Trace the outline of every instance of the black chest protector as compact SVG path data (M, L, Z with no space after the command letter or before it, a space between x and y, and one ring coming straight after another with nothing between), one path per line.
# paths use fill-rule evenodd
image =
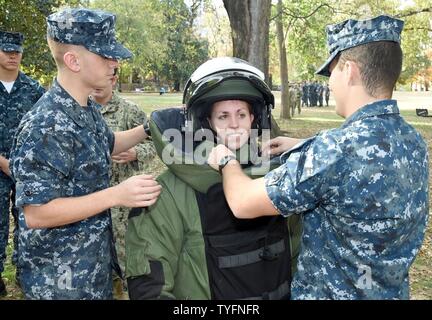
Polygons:
M223 192L222 184L220 183L211 187L206 194L195 192L199 208L205 245L209 282L212 299L289 299L291 280L291 262L290 241L286 219L280 216L268 217L262 217L254 219L236 219L229 207Z

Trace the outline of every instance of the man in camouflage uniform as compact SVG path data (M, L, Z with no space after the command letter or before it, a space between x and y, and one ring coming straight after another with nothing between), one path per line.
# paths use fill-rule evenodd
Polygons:
M316 81L314 81L310 83L309 88L309 106L312 107L316 107L317 105L318 98L317 93L317 85Z
M289 83L288 95L289 99L289 108L291 115L291 117L294 117L295 112L296 100L296 96L295 89L293 83Z
M297 108L298 113L300 116L301 111L301 107L302 91L301 87L299 83L298 83L294 85L295 91L295 108Z
M58 69L57 78L51 88L22 119L11 153L11 168L16 184L16 205L20 208L19 219L19 253L18 264L21 269L21 286L27 299L112 299L112 268L115 263L111 221L108 208L116 206L144 207L155 203L161 188L152 177L147 175L134 176L114 187L109 187L109 173L111 156L126 151L147 137L143 125L127 131L113 133L107 126L95 104L89 97L91 91L109 84L118 65L117 59L129 58L132 53L115 40L115 16L104 11L81 9L67 9L51 15L47 18L48 43Z
M135 104L122 98L118 93L112 90L115 88L117 77L115 76L110 84L103 88L99 88L93 91L92 96L101 107L100 111L109 128L115 132L128 130L147 122L146 114ZM156 151L152 142L148 140L124 152L112 157L113 162L111 172L110 185L115 186L132 176L139 173L149 173L153 172L152 168L156 155ZM115 244L119 265L124 276L125 272L125 263L126 259L125 248L125 236L128 220L128 216L130 209L125 207L113 207L111 211ZM126 291L126 281L123 281L114 274L114 298L123 298L123 291Z
M308 107L308 83L304 81L303 81L301 86L302 100L302 106Z
M329 102L330 92L329 88L327 84L326 83L323 87L323 91L326 103L327 108L329 106Z
M402 52L400 46L400 35L404 22L387 16L379 16L373 19L362 21L350 20L326 27L331 56L316 73L330 77L329 83L336 102L336 113L347 119L339 128L322 132L305 141L284 137L271 140L263 152L279 153L289 149L282 157L284 165L270 172L260 181L251 181L242 175L236 160L231 160L223 170L224 189L230 206L237 217L253 218L264 214L289 216L302 213L304 228L297 272L292 283L292 298L297 299L409 299L408 271L422 244L429 214L428 191L428 148L419 133L400 116L397 102L391 99L394 86L400 74L402 65ZM208 162L216 168L219 159L229 152L219 145L209 157ZM234 190L248 190L249 198L236 197Z
M319 107L323 107L323 95L324 89L322 84L321 83L317 83L316 91L317 93L318 105Z
M289 105L291 112L291 116L294 117L295 111L296 107L299 115L301 111L301 92L296 83L290 83L289 86Z
M19 122L24 115L43 94L46 91L40 86L38 82L32 79L20 71L20 66L23 50L22 46L24 37L21 33L16 33L0 31L0 296L6 295L6 289L3 281L1 275L4 270L4 263L6 259L6 249L8 241L9 231L9 217L11 211L15 221L14 238L14 250L12 258L12 262L16 264L17 255L18 219L18 213L14 204L15 192L15 188L12 179L10 178L9 163L9 155L12 144L12 140L15 135ZM19 272L17 269L17 276Z

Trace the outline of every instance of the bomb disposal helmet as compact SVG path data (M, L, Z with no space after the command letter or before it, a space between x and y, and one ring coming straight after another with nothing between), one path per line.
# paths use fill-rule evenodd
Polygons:
M186 120L193 121L194 126L194 130L201 128L208 128L207 119L210 115L212 105L216 102L226 100L242 100L247 102L251 105L254 116L254 121L251 128L258 129L260 134L263 129L271 129L271 110L274 106L274 97L264 80L264 74L258 69L242 59L230 57L222 57L209 60L198 67L187 82L184 90L183 99L183 103L186 109Z

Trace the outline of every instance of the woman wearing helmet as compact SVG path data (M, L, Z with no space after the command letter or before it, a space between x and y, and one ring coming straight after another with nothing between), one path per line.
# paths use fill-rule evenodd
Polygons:
M242 60L234 58L216 58L203 64L194 72L186 85L183 101L186 109L174 108L154 112L151 117L150 126L154 143L160 157L169 167L158 179L163 190L157 203L147 213L143 210L131 210L126 238L127 272L130 299L155 299L159 298L186 299L289 299L291 277L298 251L301 228L300 221L297 217L287 221L280 217L241 220L234 217L227 203L223 192L220 175L204 163L197 161L196 152L206 146L221 143L229 147L242 161L245 173L254 178L265 174L256 170L256 143L251 134L253 128L259 133L270 128L270 111L274 103L274 97L264 82L262 72ZM208 137L204 142L195 138L204 130L214 133L214 139ZM173 140L167 135L176 128L182 138Z

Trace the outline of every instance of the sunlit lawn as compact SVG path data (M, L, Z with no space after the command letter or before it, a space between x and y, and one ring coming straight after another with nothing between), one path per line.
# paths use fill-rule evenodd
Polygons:
M156 109L173 106L182 106L182 94L177 94L168 93L163 95L159 95L159 93L126 93L121 95L127 99L138 104L148 115L152 111Z

